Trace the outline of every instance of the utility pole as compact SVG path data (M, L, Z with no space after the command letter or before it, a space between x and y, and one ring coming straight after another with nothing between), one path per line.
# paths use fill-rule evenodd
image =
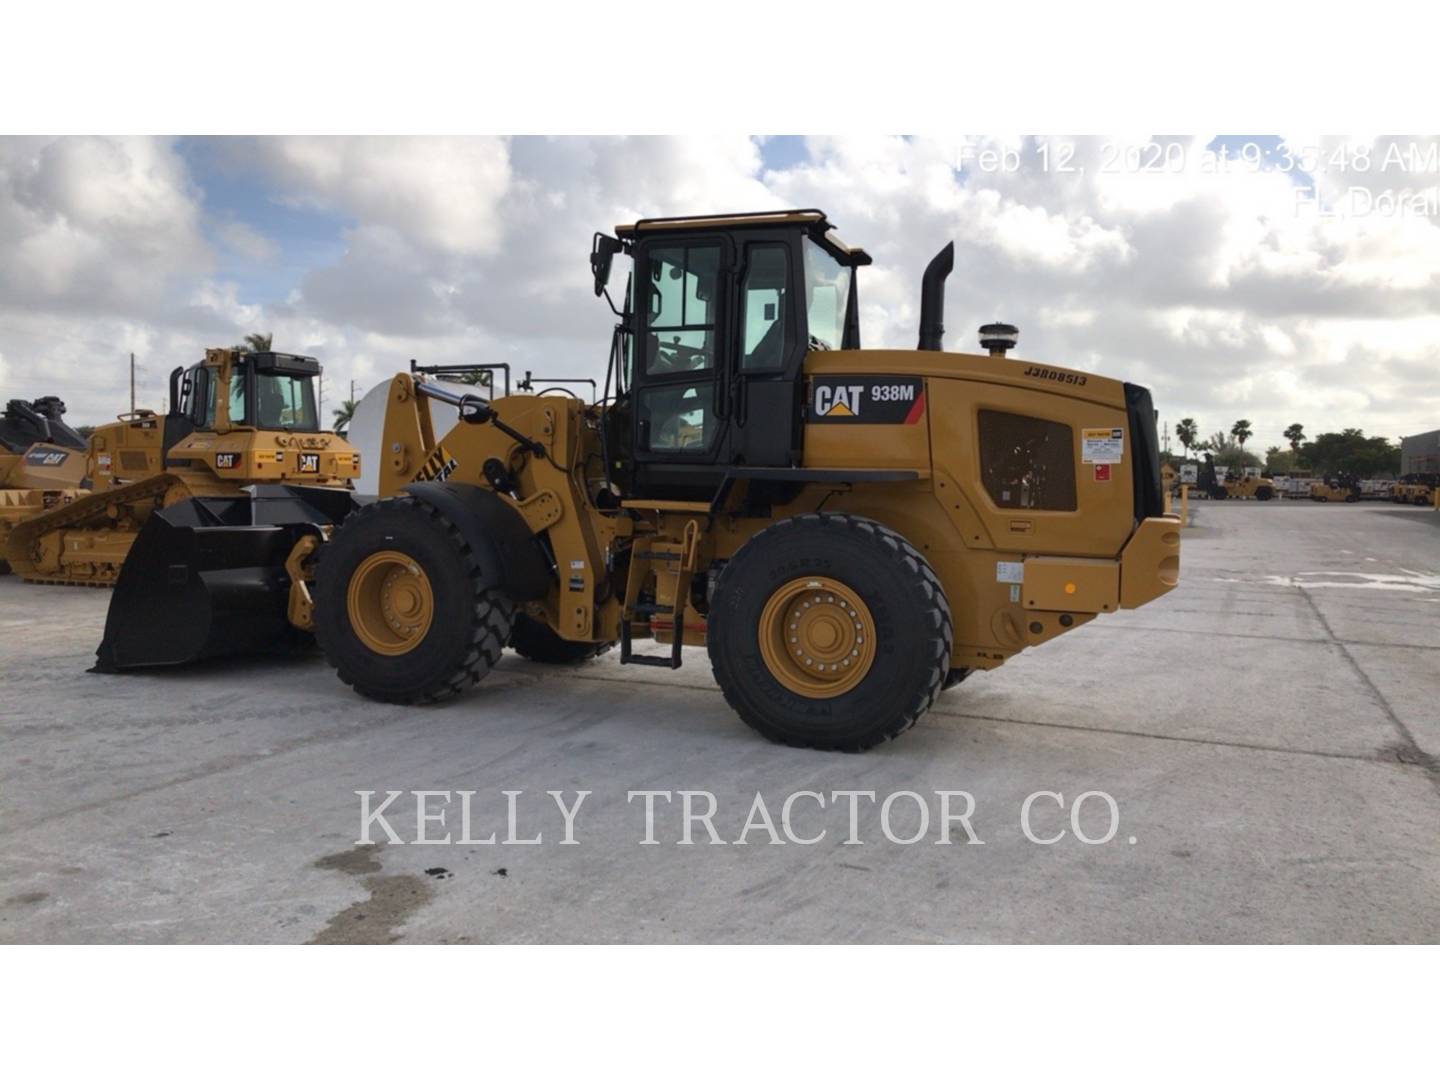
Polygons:
M355 381L352 377L350 381L350 389L348 401L353 403L355 399Z
M133 352L130 353L130 411L133 415L136 409L135 374L135 356Z

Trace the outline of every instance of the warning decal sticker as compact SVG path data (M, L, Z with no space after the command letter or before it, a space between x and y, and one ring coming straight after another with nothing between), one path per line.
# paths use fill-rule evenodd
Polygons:
M1124 428L1083 428L1082 433L1082 464L1118 464L1123 460L1124 448Z
M416 474L416 479L422 481L433 481L444 482L458 467L458 463L442 444L438 443Z

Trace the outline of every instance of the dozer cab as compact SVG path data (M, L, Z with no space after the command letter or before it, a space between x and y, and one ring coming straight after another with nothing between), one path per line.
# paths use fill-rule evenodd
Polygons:
M10 400L0 416L0 573L8 572L4 544L13 526L48 509L68 503L83 493L82 486L86 486L86 440L62 420L67 409L59 397L49 396L30 401Z
M285 482L346 487L359 473L358 453L340 437L320 430L312 384L321 367L313 358L270 352L244 354L230 349L211 349L202 362L170 373L170 410L162 416L146 410L123 415L93 432L84 461L89 493L17 524L6 540L5 554L17 574L32 582L113 585L139 533L155 512L196 497L242 497L240 489L249 484Z
M155 612L217 593L197 585L192 553L256 532L265 506L271 563L232 570L248 587L208 656L294 625L311 629L340 678L368 697L395 703L435 702L474 685L498 662L506 645L535 661L573 664L618 644L620 663L679 668L687 647L706 648L719 688L742 719L768 737L792 745L860 751L905 731L948 686L1108 613L1148 603L1178 583L1179 520L1165 515L1153 405L1148 390L1091 373L1007 357L1018 331L1002 323L981 328L986 355L941 352L943 288L954 258L948 245L925 270L918 350L861 350L856 274L871 258L839 240L819 210L643 220L593 240L594 289L617 314L605 391L595 404L563 391L487 398L404 372L389 384L378 500L356 500L326 523L316 502L279 485L252 504L254 520L227 524L208 506L156 561L164 579L130 597L158 636L173 619ZM125 566L100 651L101 671L167 662L118 611L136 560ZM633 259L633 275L620 307L607 289L615 257ZM437 439L426 398L453 404L460 422Z

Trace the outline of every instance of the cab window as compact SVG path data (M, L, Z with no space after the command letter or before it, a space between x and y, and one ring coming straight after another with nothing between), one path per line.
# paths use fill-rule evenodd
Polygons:
M718 428L711 406L714 387L709 382L696 385L659 386L647 388L641 392L638 399L640 427L646 450L676 453L696 453L710 449Z
M990 498L1001 509L1072 511L1076 509L1076 487L1073 429L1065 424L1033 417L992 410L979 410L978 423L982 479Z
M788 253L785 246L780 244L754 245L749 248L742 293L742 318L743 332L741 365L744 370L778 369L784 366L791 337L787 316Z
M203 366L196 366L189 370L183 378L183 386L184 414L199 428L209 427L209 418L213 413L213 393L207 371Z
M232 425L244 425L250 422L247 415L245 388L247 365L242 361L232 364L229 393L229 420Z
M255 380L256 393L255 426L264 429L278 429L312 431L318 430L317 415L311 378L271 373L257 373Z
M646 375L656 375L712 369L714 365L717 287L720 251L718 245L690 245L651 249L648 260L649 274L646 322Z
M208 368L201 368L197 374L203 392L197 396L197 401L203 403L203 413L201 417L201 426L212 429L216 420L216 403L218 382L214 375L213 371Z
M809 345L813 348L839 349L843 342L852 270L840 264L833 256L807 237L803 244Z

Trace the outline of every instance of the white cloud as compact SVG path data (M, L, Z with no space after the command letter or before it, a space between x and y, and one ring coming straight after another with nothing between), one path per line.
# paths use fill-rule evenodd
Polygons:
M232 254L254 262L268 262L274 258L278 250L276 243L255 229L240 221L230 221L220 226L216 232L220 241Z
M402 139L376 137L321 138L296 136L253 141L254 164L266 169L282 195L301 203L310 203L341 210L365 225L387 226L436 251L454 255L476 255L495 251L504 233L504 223L496 208L510 185L511 177L506 142L497 138L424 138Z
M68 138L56 139L0 138L0 292L5 306L86 312L125 311L147 316L156 314L175 278L206 271L210 256L199 227L200 215L185 167L166 142L147 139Z
M250 330L274 330L278 347L317 354L327 365L327 399L353 377L368 386L410 359L503 361L553 375L599 375L614 316L591 294L586 258L591 232L643 216L813 205L827 209L845 239L866 246L877 263L861 273L861 321L867 345L914 346L920 273L934 251L953 238L958 260L948 288L947 347L974 350L976 326L999 316L1021 325L1021 354L1151 384L1165 420L1194 415L1207 432L1247 416L1264 445L1295 419L1312 431L1351 425L1392 436L1434 426L1440 409L1432 377L1440 356L1440 217L1332 213L1351 187L1440 184L1424 167L1363 171L1356 148L1383 157L1382 140L1292 138L1340 163L1319 172L1320 203L1307 202L1284 172L1234 164L1222 172L1205 168L1205 138L1182 140L1175 167L1138 171L1116 147L1148 137L1075 139L1074 171L1061 172L1053 138L1050 171L1040 170L1036 141L1000 135L982 138L823 137L807 140L807 160L766 172L758 144L747 138L297 138L237 140L222 145L234 176L293 206L323 208L343 219L343 254L307 260L263 303L253 273L238 287L231 258L274 268L287 260L285 240L233 215L207 224L201 194L171 144L153 140L0 140L0 382L13 396L60 392L84 420L122 406L123 352L137 348L157 389L169 367ZM223 251L207 250L206 229Z

